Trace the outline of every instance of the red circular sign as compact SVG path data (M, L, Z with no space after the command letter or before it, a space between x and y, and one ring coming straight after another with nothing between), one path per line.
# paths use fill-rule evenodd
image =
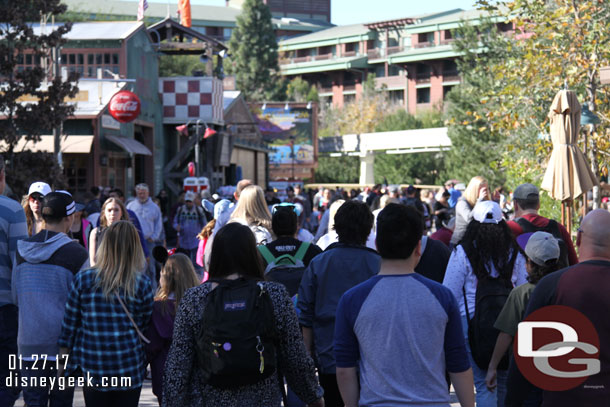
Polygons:
M140 113L141 109L141 103L139 98L137 95L130 91L123 90L116 93L111 99L109 105L109 112L113 118L120 122L125 123L130 122L136 119Z
M585 315L573 308L565 306L555 305L541 308L532 313L520 323L514 343L514 355L518 368L526 379L539 388L550 391L562 391L574 388L585 382L587 378L599 372L600 343L598 334L593 324Z

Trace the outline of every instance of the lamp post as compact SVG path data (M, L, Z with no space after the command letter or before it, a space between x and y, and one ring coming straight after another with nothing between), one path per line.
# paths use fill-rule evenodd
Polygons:
M294 149L295 139L296 138L293 134L289 136L291 147L291 178L293 182L295 179L295 153Z
M595 126L601 122L598 116L590 110L587 103L583 103L581 111L581 126L586 127L585 132L585 155L589 158L592 171L597 179L599 173L596 156L597 150L595 141L593 140L592 144L589 148L589 141L595 129ZM599 208L599 188L596 184L592 189L593 201L593 209ZM587 194L585 193L583 197L583 202L584 206L583 211L583 217L587 210Z

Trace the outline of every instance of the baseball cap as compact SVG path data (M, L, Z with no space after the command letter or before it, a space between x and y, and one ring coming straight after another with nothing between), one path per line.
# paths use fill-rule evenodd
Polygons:
M189 201L193 202L195 198L196 195L195 194L193 191L187 191L184 198L185 201Z
M539 192L538 188L534 185L529 183L525 183L518 186L513 193L513 198L521 200L535 200L539 199Z
M48 216L54 218L63 218L75 213L75 203L71 195L67 193L57 191L55 192L51 192L44 196L42 207L42 212L43 216Z
M552 234L541 231L532 233L527 242L524 250L529 259L533 262L543 267L548 260L557 260L560 255L560 249L558 241Z
M47 194L52 192L51 188L47 183L43 182L35 182L30 185L28 193L28 196L33 195L31 194L37 193L43 196L47 195Z
M476 204L472 211L473 219L481 223L492 223L497 224L504 219L503 218L502 211L498 203L489 200L487 201L481 201Z

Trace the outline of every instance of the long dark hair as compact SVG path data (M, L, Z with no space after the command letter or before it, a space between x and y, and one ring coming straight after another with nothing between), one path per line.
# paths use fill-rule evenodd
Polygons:
M211 279L218 278L224 278L234 273L238 273L242 277L259 280L264 280L264 272L262 260L256 246L256 239L249 227L236 222L232 222L227 224L214 234L209 269L209 276Z
M512 275L516 257L520 251L520 249L510 230L504 219L497 224L491 223L481 223L473 219L469 224L463 237L459 243L464 249L473 269L473 271L478 280L484 279L489 277L488 265L492 264L498 272L500 277L506 282L510 282Z

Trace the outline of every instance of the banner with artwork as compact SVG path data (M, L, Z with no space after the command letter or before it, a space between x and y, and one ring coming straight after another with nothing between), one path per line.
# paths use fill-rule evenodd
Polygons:
M274 107L261 106L254 109L254 116L265 142L276 151L269 154L269 163L270 167L283 164L294 165L313 165L315 156L314 149L314 127L312 121L312 110L305 107L291 107L287 110L284 106Z

